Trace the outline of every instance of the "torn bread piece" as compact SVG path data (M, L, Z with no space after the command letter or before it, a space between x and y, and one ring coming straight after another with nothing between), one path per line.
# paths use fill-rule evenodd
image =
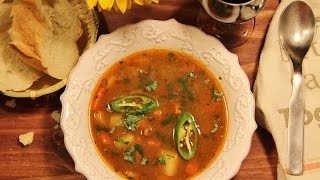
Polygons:
M60 123L61 111L57 110L56 110L51 113L51 117L56 123L56 125L52 128L56 129L59 129L60 125Z
M61 112L58 110L54 110L51 114L51 118L58 124L60 124L60 122Z
M39 70L44 72L57 79L63 79L67 77L79 58L78 52L77 41L80 37L82 33L81 24L79 19L73 9L70 3L66 0L45 1L41 0L20 0L13 6L11 14L13 21L12 28L8 31L12 40L10 44L20 52L29 58L24 62Z
M34 132L27 132L29 133L21 134L19 137L19 142L23 144L25 146L31 145L33 141L34 136Z

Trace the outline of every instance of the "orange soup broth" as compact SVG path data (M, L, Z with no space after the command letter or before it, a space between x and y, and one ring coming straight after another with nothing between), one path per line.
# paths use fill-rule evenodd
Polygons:
M104 73L95 90L92 97L90 111L90 121L91 133L97 149L104 161L116 172L120 175L132 179L150 179L154 178L163 179L186 179L194 176L200 173L208 167L219 154L224 144L227 132L228 122L226 102L224 95L216 102L214 101L213 88L216 92L223 93L222 89L219 83L222 77L215 78L213 74L201 63L189 55L176 51L161 49L151 49L135 53L124 58L114 64ZM144 95L156 99L160 106L156 110L146 113L144 118L138 122L138 126L135 131L131 131L122 125L115 125L114 119L124 116L119 113L106 111L109 104L115 99L129 95ZM183 112L190 112L194 117L200 132L198 139L198 147L196 155L190 160L184 160L179 154L173 137L173 133L178 117ZM165 165L159 162L159 158L163 155L163 150L178 155L178 163L175 174L169 176L165 172ZM143 155L134 151L135 164L124 159L124 156L134 144L139 144L143 150ZM123 139L128 134L135 139L128 144L121 144L116 142L118 138ZM156 80L157 84L155 89L147 90L146 87ZM187 82L188 91L184 88L182 81ZM146 165L141 164L143 158L147 159Z

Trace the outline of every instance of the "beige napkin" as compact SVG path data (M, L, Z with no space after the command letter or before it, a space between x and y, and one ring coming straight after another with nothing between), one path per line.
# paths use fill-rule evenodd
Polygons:
M254 87L254 92L256 99L256 119L260 125L270 131L275 141L279 156L278 173L278 179L286 179L291 180L300 179L306 180L310 179L315 180L320 179L320 0L303 0L310 5L316 17L317 32L313 43L304 61L303 68L304 85L303 89L305 97L305 121L304 154L304 174L301 176L291 176L286 173L287 153L287 134L288 106L292 90L292 85L291 80L293 69L291 62L280 45L278 33L278 23L280 15L283 11L293 0L282 0L271 22L260 58L258 72Z

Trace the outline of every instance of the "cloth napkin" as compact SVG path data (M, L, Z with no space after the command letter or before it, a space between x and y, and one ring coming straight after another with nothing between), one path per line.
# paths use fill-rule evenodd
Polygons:
M303 88L305 99L304 156L304 174L301 176L292 176L287 174L287 137L288 106L292 91L292 85L291 81L293 72L293 65L281 46L278 34L278 24L280 15L284 10L293 0L282 0L274 15L269 28L264 46L261 53L258 71L253 90L256 100L256 118L257 122L271 133L274 139L277 148L279 160L278 169L278 179L299 180L313 180L320 179L320 0L302 0L310 5L316 17L316 24L317 28L315 37L313 43L306 56L303 63L303 70L304 84Z

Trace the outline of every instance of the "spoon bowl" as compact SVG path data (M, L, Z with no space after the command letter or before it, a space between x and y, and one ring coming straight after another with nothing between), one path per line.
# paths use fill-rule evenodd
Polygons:
M293 86L291 98L289 104L288 136L288 159L287 163L288 173L292 175L301 175L303 172L303 149L304 143L303 139L304 131L304 109L305 105L302 88L303 83L302 72L302 66L303 60L311 45L314 37L315 27L315 17L310 7L305 3L301 1L294 1L288 6L280 16L279 25L279 36L283 47L293 63L293 69L294 71L292 81Z
M314 36L315 26L315 18L313 13L310 7L305 3L301 1L295 1L289 5L283 13L280 18L279 25L279 31L280 39L283 45L283 46L294 63L301 64L303 59L311 45Z

